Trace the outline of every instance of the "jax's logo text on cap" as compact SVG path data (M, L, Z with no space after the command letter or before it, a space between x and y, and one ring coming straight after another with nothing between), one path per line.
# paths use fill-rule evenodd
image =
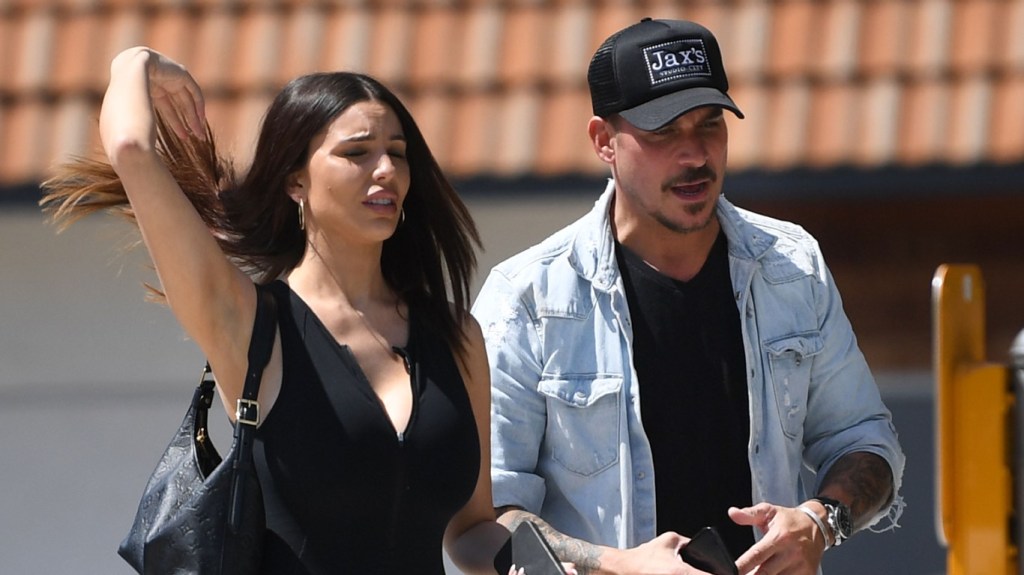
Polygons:
M682 77L703 76L712 76L703 42L699 39L684 39L643 48L644 55L651 79L654 84Z

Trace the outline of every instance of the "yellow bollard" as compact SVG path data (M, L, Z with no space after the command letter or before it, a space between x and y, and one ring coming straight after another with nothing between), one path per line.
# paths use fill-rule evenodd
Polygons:
M1010 537L1012 511L1011 438L1011 410L1014 401L1007 366L985 361L984 283L979 268L972 265L941 265L932 281L934 345L933 349L936 384L936 412L937 520L939 540L948 547L948 575L1008 575L1015 572L1017 549Z

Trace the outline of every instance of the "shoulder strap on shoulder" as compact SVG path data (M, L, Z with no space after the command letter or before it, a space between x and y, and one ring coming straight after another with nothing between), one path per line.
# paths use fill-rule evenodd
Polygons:
M266 286L257 285L257 306L253 330L248 350L248 366L242 396L243 400L256 401L263 371L269 361L275 339L277 320L276 299Z
M242 396L237 403L234 439L237 455L234 460L232 498L228 524L232 531L236 530L240 524L243 510L245 482L246 476L254 473L253 460L253 446L256 428L260 419L260 411L257 399L263 372L270 358L276 333L277 317L277 303L272 293L264 286L257 285L257 307L253 330L248 351L248 366Z

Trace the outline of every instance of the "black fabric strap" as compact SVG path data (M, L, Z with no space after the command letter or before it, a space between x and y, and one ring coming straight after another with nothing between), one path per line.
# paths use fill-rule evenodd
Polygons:
M256 428L259 421L259 406L256 402L264 368L268 363L272 352L277 322L276 300L267 288L257 285L257 306L253 330L248 351L248 366L242 396L239 402L234 429L234 439L238 451L234 463L231 504L228 522L230 532L236 532L240 524L243 510L244 492L247 477L255 474L252 451Z

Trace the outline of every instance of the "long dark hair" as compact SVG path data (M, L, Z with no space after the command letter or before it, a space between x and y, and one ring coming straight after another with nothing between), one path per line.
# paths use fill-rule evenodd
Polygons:
M230 162L219 156L208 128L208 138L181 140L158 118L158 152L228 257L261 284L282 276L300 262L306 248L305 233L299 226L297 206L286 193L288 177L307 163L310 141L347 108L362 101L379 101L395 111L404 132L411 184L403 206L405 217L392 236L384 241L380 265L386 282L405 301L416 308L421 319L457 350L462 350L463 335L461 327L468 318L470 280L476 266L475 248L481 242L469 211L439 167L412 116L395 94L369 75L347 72L305 74L287 84L272 102L265 115L250 170L239 180ZM57 168L54 176L42 184L46 193L40 203L63 228L86 214L105 209L135 219L122 185L108 162L79 158Z

